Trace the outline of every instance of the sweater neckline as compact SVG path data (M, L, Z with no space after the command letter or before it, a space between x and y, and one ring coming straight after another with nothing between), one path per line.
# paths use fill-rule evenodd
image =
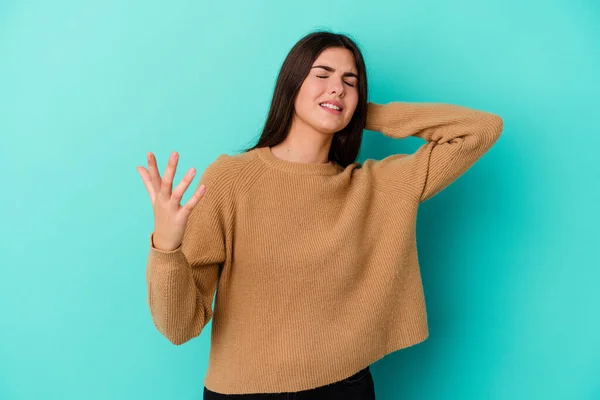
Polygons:
M269 146L256 148L256 153L267 165L289 173L301 175L336 175L339 171L338 164L331 160L326 163L306 163L289 161L279 158L273 154Z

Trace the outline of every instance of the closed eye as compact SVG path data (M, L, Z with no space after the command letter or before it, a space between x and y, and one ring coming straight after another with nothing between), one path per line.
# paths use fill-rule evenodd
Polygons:
M344 82L344 83L351 87L354 87L354 85L349 83L345 81ZM323 79L329 77L327 76L318 76L316 77L321 78Z

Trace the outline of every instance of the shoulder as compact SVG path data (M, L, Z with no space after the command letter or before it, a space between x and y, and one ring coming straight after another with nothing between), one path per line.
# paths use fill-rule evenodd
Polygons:
M215 191L230 191L239 184L242 183L252 176L252 173L244 173L251 165L255 163L256 156L253 151L236 154L220 154L209 163L202 174L200 179L200 183L205 184L207 189L211 188Z
M207 188L201 200L194 208L190 217L191 220L198 220L214 218L217 222L221 217L223 221L230 221L232 213L232 205L235 204L236 188L240 177L243 177L242 171L248 163L248 156L242 154L238 155L220 154L212 159L205 168L201 175L197 185L203 185Z
M220 154L208 164L203 174L203 178L207 179L224 178L229 178L234 177L250 163L255 157L254 155L249 152L248 153L234 154L235 155L225 154Z
M411 193L418 196L419 190L418 177L414 154L393 154L380 160L370 159L366 159L362 164L360 172L364 177L373 183L374 187L384 192L393 193Z

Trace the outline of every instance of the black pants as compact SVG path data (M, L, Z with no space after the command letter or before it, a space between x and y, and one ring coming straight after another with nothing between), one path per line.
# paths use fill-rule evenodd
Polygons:
M348 378L330 384L307 390L296 392L273 393L257 394L243 394L227 395L214 392L204 387L204 400L223 400L227 399L262 400L375 400L374 382L368 365L367 367Z

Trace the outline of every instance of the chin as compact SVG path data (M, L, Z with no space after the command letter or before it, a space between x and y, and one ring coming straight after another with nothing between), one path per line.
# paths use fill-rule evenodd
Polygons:
M339 126L341 125L334 126L330 125L324 126L318 126L318 125L314 128L321 132L327 134L333 134L345 128L345 126Z
M332 134L344 129L348 124L336 123L323 123L323 121L318 121L321 123L316 123L312 126L319 131L325 133L330 133Z

